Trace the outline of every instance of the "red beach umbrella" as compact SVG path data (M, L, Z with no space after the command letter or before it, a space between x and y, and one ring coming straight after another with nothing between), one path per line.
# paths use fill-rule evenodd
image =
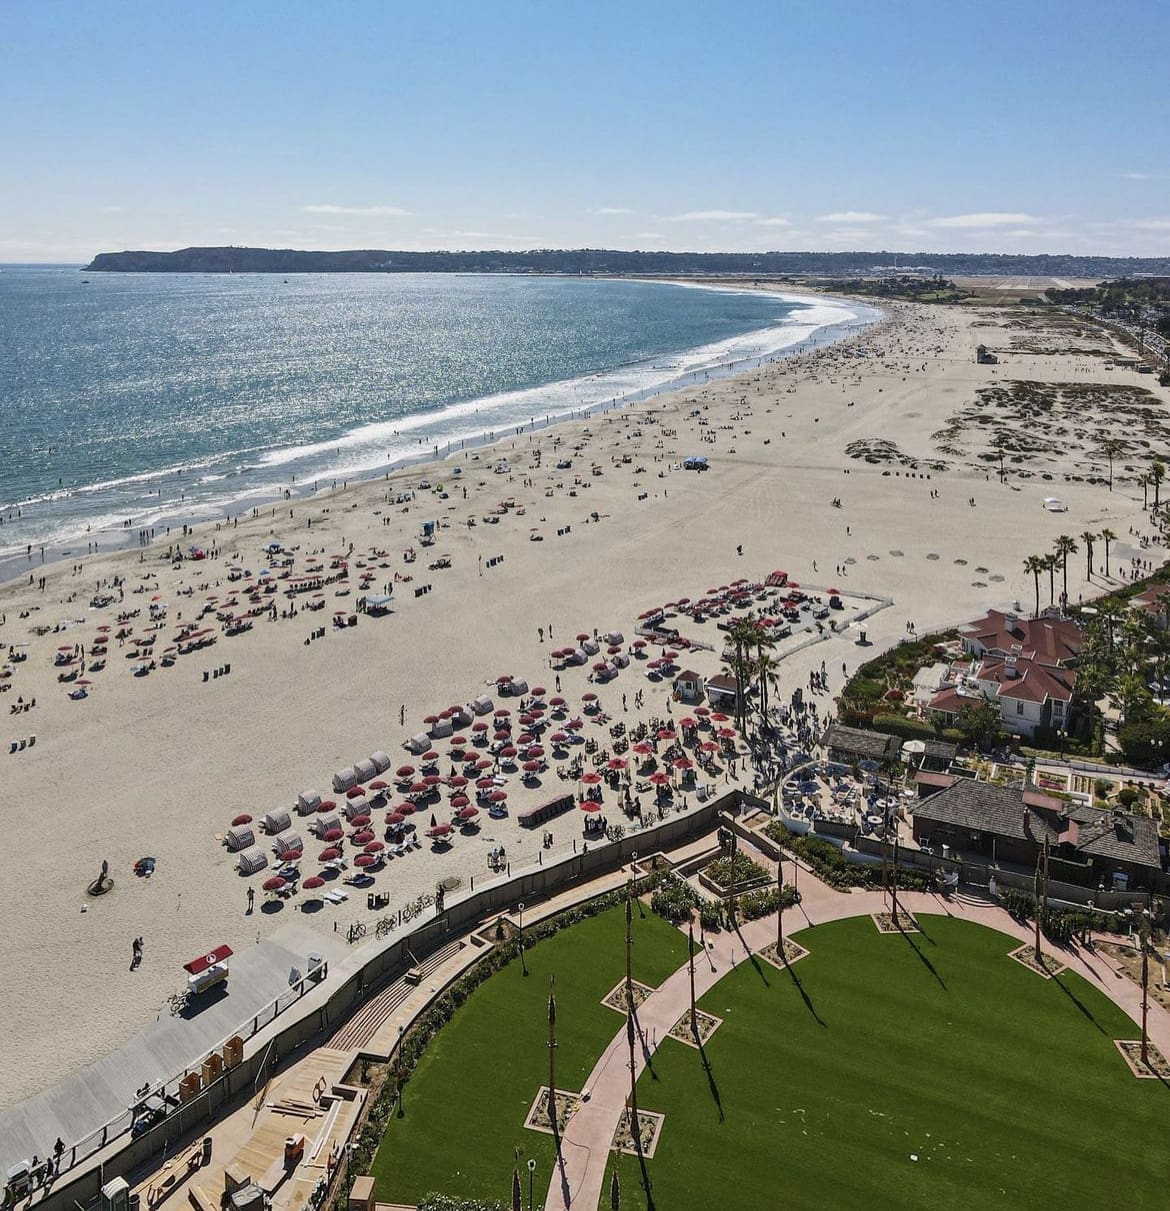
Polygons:
M516 756L517 752L516 746L509 745L502 748L499 755L505 758L511 758Z
M425 762L433 762L439 760L439 754L436 750L432 749L424 753L422 759Z
M371 818L369 814L364 813L354 816L350 823L351 827L355 829L360 829L369 825Z
M415 805L409 802L405 802L398 805L395 809L399 814L406 815L412 815L416 810Z
M371 790L383 790L388 789L388 783L383 780L379 779L371 782L369 786Z
M585 800L580 805L580 810L587 813L599 812L602 806L599 802L592 800Z
M668 741L672 740L676 738L676 734L673 729L663 728L658 731L657 735L659 740Z
M487 723L483 721L478 721L472 725L472 731L478 733L484 732L489 729Z
M490 797L491 801L498 803L506 801L507 795L505 791L501 790L495 790L491 792Z
M720 747L719 744L713 741L705 741L700 746L703 752L718 752Z
M350 787L346 792L346 797L350 799L360 797L365 793L362 787L358 786Z
M375 854L380 852L385 849L385 844L380 840L375 839L364 844L364 852L370 854Z
M649 780L652 784L660 786L669 784L670 780L669 776L667 774L659 772L651 775Z
M396 776L401 779L409 778L413 776L415 772L415 766L407 764L399 767L396 772Z
M564 698L560 696L555 696L550 699L550 704L554 707L560 707L566 705L566 702Z
M652 754L654 750L652 745L647 741L642 741L637 743L633 746L632 751L643 756Z
M618 771L626 769L628 764L625 759L614 757L607 762L607 769L614 771Z
M444 837L448 835L451 831L451 825L447 823L440 823L428 829L426 835L433 838Z
M302 882L302 889L312 891L324 886L326 881L319 876L311 876Z
M336 801L329 799L324 799L319 805L317 809L318 813L325 813L336 810L337 806Z
M459 794L452 797L451 802L452 807L459 809L466 808L470 802L467 794Z
M401 812L395 811L387 812L385 819L386 825L396 826L405 822L406 817Z
M318 856L318 860L324 862L334 861L341 856L341 851L334 847L330 847L321 851Z
M495 785L494 778L490 777L482 777L476 781L477 788L484 789L490 788Z
M528 758L539 758L544 756L544 749L542 745L534 744L529 746L527 753Z
M249 814L243 813L234 817L231 823L233 827L237 827L252 823L253 817Z
M442 779L438 774L428 774L423 777L422 781L425 786L429 788L441 783Z
M542 686L534 686L530 691L532 696L537 698L542 697L547 693L546 688Z
M286 880L279 876L272 876L262 884L262 890L269 892L274 892L283 889L286 885Z
M343 836L343 831L339 828L333 828L326 831L323 835L323 839L328 842L331 841L341 840Z
M375 839L374 834L371 830L366 829L355 834L352 839L354 844L363 846Z
M593 771L589 771L581 775L580 781L586 785L594 785L599 784L602 780L601 775Z
M568 735L562 731L558 731L549 738L554 745L560 745L566 743L568 739Z
M675 768L681 770L688 770L693 768L694 763L688 757L679 757L673 763Z
M484 757L476 761L476 768L480 770L490 769L495 763L489 758Z
M364 868L376 865L379 860L377 855L363 852L357 855L354 860L355 866Z
M463 775L457 774L452 776L448 780L448 784L452 787L458 788L466 786L469 780Z
M465 806L458 812L458 818L463 821L468 821L476 818L479 814L479 809L473 806Z

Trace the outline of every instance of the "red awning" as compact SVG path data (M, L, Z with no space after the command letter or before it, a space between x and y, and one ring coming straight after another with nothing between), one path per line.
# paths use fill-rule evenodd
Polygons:
M231 947L225 944L215 948L207 953L184 964L184 968L190 975L198 975L210 967L222 962L233 954Z

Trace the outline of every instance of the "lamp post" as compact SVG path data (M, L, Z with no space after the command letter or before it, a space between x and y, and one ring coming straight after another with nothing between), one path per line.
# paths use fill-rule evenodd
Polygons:
M528 1159L527 1166L529 1178L528 1185L528 1211L533 1211L533 1188L534 1176L536 1168L536 1159Z
M523 922L524 902L519 902L518 907L519 939L519 946L522 968L522 975L527 977L528 973L526 966L526 962L524 945Z
M1148 907L1139 912L1131 908L1129 913L1137 928L1142 959L1141 980L1142 993L1141 1012L1141 1044L1140 1057L1143 1066L1149 1067L1148 1054L1148 964L1150 917L1150 911Z
M783 912L782 893L783 888L782 877L782 860L778 860L777 875L777 890L778 894L777 911L777 957L782 960L784 952L782 916Z
M690 1023L692 1032L697 1038L697 1026L695 1000L694 938L693 933L693 922L689 922L688 927L688 956L690 999Z

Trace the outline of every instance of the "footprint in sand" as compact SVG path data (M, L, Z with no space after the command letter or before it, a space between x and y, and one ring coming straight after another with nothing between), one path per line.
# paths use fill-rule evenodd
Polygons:
M904 554L901 550L893 549L889 553L892 557L896 557L898 558L903 557Z
M985 567L980 566L975 568L975 572L978 574L986 574L990 571Z
M993 574L989 576L989 581L996 583L1003 583L1005 579L1004 576L997 574Z
M940 556L936 553L931 552L926 555L926 559L930 560L935 561L939 560Z
M880 557L875 554L869 554L866 558L870 561L878 561Z
M954 561L954 565L966 566L968 562L964 559L960 558L956 558Z
M844 562L848 565L853 565L857 562L855 557L850 556L846 558Z
M986 582L982 581L975 581L971 583L973 587L977 587L981 588L984 587L988 587Z

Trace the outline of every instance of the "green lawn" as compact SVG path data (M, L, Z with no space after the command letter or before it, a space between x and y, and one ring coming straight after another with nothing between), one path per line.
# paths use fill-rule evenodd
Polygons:
M608 910L531 947L527 952L528 978L523 977L517 960L482 984L429 1046L404 1092L404 1117L393 1119L376 1157L373 1170L378 1201L414 1203L431 1191L509 1200L515 1147L521 1149L521 1164L531 1157L537 1159L539 1184L546 1187L555 1157L552 1136L525 1130L522 1125L539 1086L548 1082L547 1005L550 975L555 974L557 1001L557 1085L577 1091L622 1022L621 1016L601 1005L601 998L625 976L625 908ZM633 977L653 987L687 960L686 937L645 909L635 906Z
M1036 1208L1165 1207L1168 1202L1170 1087L1132 1078L1111 1040L1137 1037L1135 1025L1089 982L1068 973L1048 982L1005 957L1017 944L1005 935L943 917L923 917L926 936L879 936L868 918L823 925L796 935L813 952L787 972L743 962L705 997L701 1006L725 1020L705 1049L709 1070L696 1050L666 1039L639 1084L639 1105L667 1115L657 1151L646 1167L656 1208L815 1208ZM619 1163L623 1208L647 1206L638 1159L624 1156Z

